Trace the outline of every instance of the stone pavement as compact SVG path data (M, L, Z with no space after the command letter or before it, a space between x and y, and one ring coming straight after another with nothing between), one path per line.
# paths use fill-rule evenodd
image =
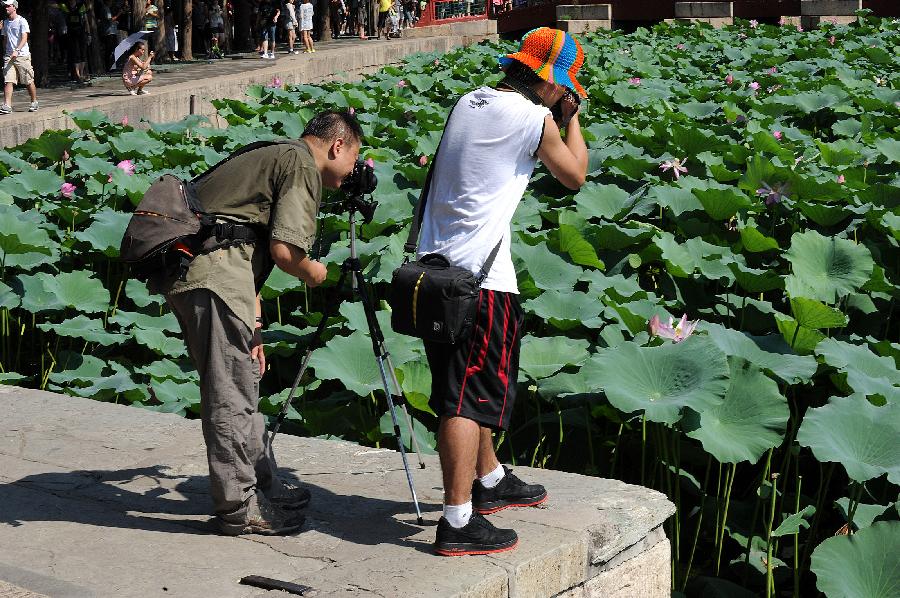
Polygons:
M512 509L490 516L498 525L514 527L521 537L517 550L492 556L447 558L430 552L441 507L440 471L435 457L426 458L427 468L413 473L427 524L418 526L398 453L344 442L279 435L275 444L282 477L305 484L313 494L303 531L288 537L223 537L212 532L205 453L198 421L119 405L0 385L0 597L63 596L200 596L233 597L277 595L237 583L245 575L259 575L313 587L304 595L336 597L463 596L480 598L562 596L577 598L599 596L621 598L669 596L669 544L660 527L675 508L658 492L614 481L547 470L516 469L522 477L545 484L551 497L544 508Z
M453 31L426 27L405 32L403 38L386 40L347 38L317 42L315 54L288 55L278 52L275 60L264 60L252 55L238 60L226 59L207 62L156 66L154 79L147 87L148 95L130 96L124 88L120 75L98 78L88 87L65 87L38 90L40 109L34 113L28 112L28 96L26 90L16 88L13 101L14 113L0 116L0 148L18 145L46 130L73 128L73 122L64 113L97 109L117 121L126 116L134 126L142 120L153 122L170 122L179 120L192 113L210 117L214 126L222 126L210 101L219 98L242 98L249 84L270 84L276 77L287 84L317 82L338 78L350 80L403 60L408 55L419 52L447 52L455 47L486 39L496 39L496 24L493 20L459 23Z

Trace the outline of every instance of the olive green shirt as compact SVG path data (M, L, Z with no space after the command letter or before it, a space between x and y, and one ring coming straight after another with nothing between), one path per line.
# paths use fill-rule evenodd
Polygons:
M238 222L265 225L271 238L288 243L308 253L314 241L316 230L316 220L322 193L321 177L306 141L286 141L286 142L253 150L232 159L226 164L194 180L194 187L201 204L207 212ZM268 239L263 238L254 244L245 244L215 250L207 254L199 255L191 262L184 280L173 281L164 293L174 294L200 288L207 289L218 295L231 311L251 328L255 326L255 297L272 265Z

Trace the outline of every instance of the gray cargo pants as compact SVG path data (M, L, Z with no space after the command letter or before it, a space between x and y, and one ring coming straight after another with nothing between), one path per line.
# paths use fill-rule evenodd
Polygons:
M205 289L196 289L167 296L167 300L183 331L189 354L199 374L200 381L202 429L207 450L212 497L215 513L227 520L242 522L246 514L247 502L257 488L267 494L275 480L276 466L262 414L258 412L260 375L258 362L250 358L252 331L225 304L215 293Z

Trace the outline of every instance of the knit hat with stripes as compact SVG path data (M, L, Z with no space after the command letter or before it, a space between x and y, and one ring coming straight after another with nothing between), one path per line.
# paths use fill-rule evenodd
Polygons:
M566 32L546 27L541 27L530 31L522 38L519 51L500 57L500 66L505 67L515 60L531 68L541 78L549 82L565 86L575 91L584 98L588 95L575 78L584 61L584 53L580 43Z

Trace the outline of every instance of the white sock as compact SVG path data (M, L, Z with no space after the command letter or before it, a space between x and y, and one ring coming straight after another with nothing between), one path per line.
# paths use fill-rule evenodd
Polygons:
M498 464L498 466L492 471L483 477L478 479L484 488L489 489L495 487L502 480L505 475L505 470L502 464Z
M461 528L468 524L469 521L472 514L472 503L471 500L461 505L444 505L443 510L443 515L453 528Z

